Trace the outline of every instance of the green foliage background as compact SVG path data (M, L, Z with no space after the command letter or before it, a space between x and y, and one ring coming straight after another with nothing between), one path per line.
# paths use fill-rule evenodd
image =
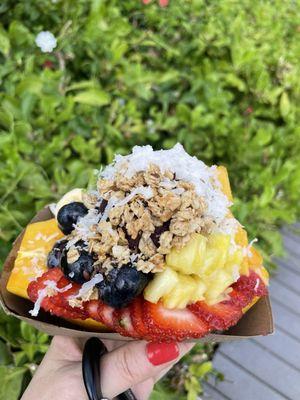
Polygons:
M151 144L155 148L169 148L179 140L188 151L210 164L216 163L228 166L235 198L234 212L248 230L250 238L258 237L267 263L271 266L270 257L281 253L281 244L278 229L283 223L292 223L299 215L300 173L299 76L300 36L299 1L277 0L209 0L171 0L168 8L161 9L155 2L146 6L136 0L51 0L2 0L0 6L0 255L3 261L13 240L39 208L58 198L70 188L86 186L93 180L93 170L111 161L115 152L128 153L134 144ZM25 325L0 315L0 398L15 399L46 348L47 338ZM58 46L52 54L43 54L33 41L41 30L51 30L58 40ZM206 363L204 374L191 367L189 374L184 375L189 400L193 399L200 389L197 377L204 378L213 368ZM171 399L171 380L167 380L154 392Z

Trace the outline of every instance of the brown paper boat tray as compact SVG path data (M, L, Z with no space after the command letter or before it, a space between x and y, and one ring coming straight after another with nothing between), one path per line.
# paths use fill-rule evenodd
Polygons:
M50 335L62 335L76 337L83 337L87 338L92 336L107 339L126 341L133 340L130 338L124 337L116 333L88 331L83 328L44 312L40 311L38 318L30 317L29 310L33 307L31 302L10 293L6 289L7 282L15 261L17 254L24 232L24 230L16 240L4 264L0 281L0 301L4 310L8 315L12 315L24 321L38 329ZM202 342L221 342L244 339L259 336L272 334L274 330L271 306L268 296L260 299L241 319L238 323L223 334L210 334L198 340ZM47 206L35 215L31 222L44 221L54 217Z

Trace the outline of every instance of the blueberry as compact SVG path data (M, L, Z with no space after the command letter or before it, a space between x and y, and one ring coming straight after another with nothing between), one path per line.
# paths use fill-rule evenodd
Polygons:
M89 280L94 269L93 267L94 261L92 255L85 250L81 250L80 254L78 259L72 263L68 263L66 251L65 250L61 259L61 268L65 276L72 281L81 284Z
M64 234L68 234L71 233L74 228L74 224L76 224L79 218L84 216L88 213L88 209L87 208L83 203L79 202L74 202L67 204L60 208L57 215L57 219L59 226L59 227Z
M99 295L103 302L115 308L121 308L126 306L137 296L141 293L151 278L151 274L145 274L142 272L137 270L129 264L120 268L113 268L105 278L97 286L99 290Z
M63 254L63 252L67 243L67 240L61 240L57 242L56 242L51 251L49 252L47 260L47 264L48 268L53 268L60 267L61 263L61 259Z

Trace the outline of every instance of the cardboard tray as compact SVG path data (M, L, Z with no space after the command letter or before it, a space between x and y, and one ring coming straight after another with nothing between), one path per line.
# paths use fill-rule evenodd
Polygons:
M38 329L50 335L62 335L76 337L83 337L87 338L92 336L107 339L125 341L134 340L123 336L116 333L88 331L81 327L57 317L51 315L41 310L37 319L30 316L29 311L32 307L32 302L19 297L10 293L6 289L7 283L10 273L13 268L17 253L21 243L24 232L24 230L14 242L12 249L7 258L4 264L0 280L0 301L4 310L8 315L12 315L24 321ZM268 296L260 299L241 319L238 323L223 334L211 334L197 340L203 342L221 342L244 339L259 336L272 334L274 330L271 306ZM45 207L33 218L31 222L45 221L53 217L49 207Z

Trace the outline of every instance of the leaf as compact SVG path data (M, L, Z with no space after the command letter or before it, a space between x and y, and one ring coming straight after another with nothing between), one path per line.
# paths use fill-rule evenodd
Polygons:
M3 109L0 109L0 127L4 128L5 129L9 132L12 130L13 124L13 116L11 112L7 110Z
M288 92L283 92L280 98L280 112L283 118L287 117L290 112L291 106L288 94L286 93Z
M12 354L9 349L7 345L2 341L0 339L0 365L7 365L11 363L12 363L13 359Z
M10 49L10 43L9 38L5 30L0 26L0 51L4 56L8 56Z
M23 376L26 371L26 367L14 367L0 366L0 399L11 400L18 400L22 384Z
M23 321L21 321L20 326L22 336L25 340L31 342L29 341L34 342L36 337L36 329Z
M208 373L212 372L213 368L212 363L211 361L207 361L200 364L192 364L189 369L191 373L199 378L204 378Z
M92 80L86 80L84 81L75 82L66 88L66 91L76 90L90 88L96 88L98 83Z
M74 96L74 101L78 103L101 107L102 106L109 104L110 100L110 97L106 92L99 89L89 89L91 90L82 91L78 93L78 94Z
M272 137L272 132L268 130L264 129L259 129L256 134L254 140L259 146L264 146L268 144L271 141Z

